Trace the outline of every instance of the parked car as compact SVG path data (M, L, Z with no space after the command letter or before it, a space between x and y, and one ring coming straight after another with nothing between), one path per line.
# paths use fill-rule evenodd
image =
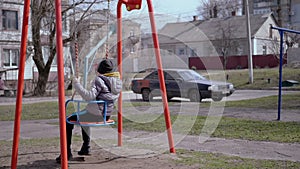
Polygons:
M216 81L211 81L202 76L198 73L193 70L185 69L164 69L163 74L164 72L165 84L167 92L167 99L169 100L175 97L188 98L194 102L201 102L201 100L207 98L211 98L215 101L221 101L223 97L229 96L235 91L233 84L224 82ZM161 96L160 88L160 84L157 70L154 70L149 74L142 79L133 79L131 83L131 89L134 93L141 94L144 101L148 101L154 99L152 97Z

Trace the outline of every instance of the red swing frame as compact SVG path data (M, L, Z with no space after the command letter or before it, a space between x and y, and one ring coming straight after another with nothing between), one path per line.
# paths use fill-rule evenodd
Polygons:
M65 126L66 118L65 100L64 83L63 50L62 28L61 0L55 0L56 28L56 41L58 76L58 90L59 112L60 136L60 146L62 162L61 163L61 169L68 169L67 153L66 136L66 124ZM24 73L26 57L26 53L28 34L28 22L30 10L30 0L24 0L24 7L23 16L22 31L20 53L20 59L18 79L18 84L16 102L13 142L11 162L11 169L17 169L18 148L19 144L20 128L21 117L22 107L22 102L23 92L19 91L23 91L24 81ZM164 112L166 127L168 135L169 144L170 152L175 153L169 109L166 95L166 91L164 79L163 70L161 61L160 50L154 17L154 13L152 4L152 0L147 0L149 16L151 24L152 34L155 49L156 59L158 69L158 73L160 82L160 86L162 93L162 97L164 108ZM141 0L119 0L117 6L117 16L118 20L117 22L118 26L117 35L118 40L117 44L118 48L118 68L122 79L122 5L125 4L128 10L139 9L141 8ZM118 145L122 147L122 102L118 102ZM122 100L122 92L119 98L119 100Z

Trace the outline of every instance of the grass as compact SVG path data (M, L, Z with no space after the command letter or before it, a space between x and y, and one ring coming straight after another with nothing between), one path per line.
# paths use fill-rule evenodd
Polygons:
M249 84L249 74L248 69L238 70L230 70L226 71L226 75L228 75L228 82L230 82L234 84L235 88L240 89L268 89L276 87L278 87L279 79L279 68L271 68L269 69L253 69L253 84ZM282 73L282 81L289 80L295 80L299 82L300 82L300 69L287 68L283 68ZM288 87L291 89L300 89L300 85L296 85L298 86ZM270 83L267 81L270 80Z
M287 168L292 169L296 169L300 168L300 163L298 162L287 161L271 160L263 160L249 159L231 156L221 155L223 154L208 153L195 151L191 151L179 149L177 149L177 157L178 155L177 163L184 164L190 166L196 166L200 168L204 168L217 169L221 168L224 169L248 169L253 168L268 169L266 168L278 169Z
M40 102L42 103L24 104L23 103L22 110L22 117L21 115L22 120L26 120L45 119L49 119L58 118L59 111L58 110L58 103L56 102ZM6 121L13 120L15 117L15 106L8 105L6 106L0 106L0 111L1 113L0 118L2 121Z
M212 137L228 138L233 139L241 139L261 141L267 141L282 142L293 143L295 142L300 143L300 122L288 122L268 121L270 122L241 119L232 118L226 117L222 117L215 131L213 132ZM129 130L140 130L152 132L165 132L165 121L163 116L160 116L153 121L148 123L139 123L123 118L123 128L128 131ZM191 135L199 135L202 131L203 127L205 123L206 117L201 116L197 116L194 125L190 130L185 123L193 123L194 121L191 116L186 115L186 116L181 117L182 123L177 126L173 126L173 131L177 133L187 133ZM142 119L152 119L151 115L135 115L134 119L141 119L140 121L144 121ZM176 120L177 116L171 115L171 121L173 122Z
M216 130L213 134L212 137L231 138L251 140L262 141L286 142L292 142L290 143L296 142L300 143L300 122L281 122L275 121L267 122L250 120L246 120L231 118L222 118L222 119Z
M267 96L269 97L265 97L247 100L233 101L228 101L225 103L225 107L230 107L249 108L254 108L273 109L277 109L278 101L278 96ZM282 109L300 109L300 93L296 93L294 94L290 94L282 95L281 106ZM209 106L209 103L203 103L203 106Z
M30 120L49 119L53 119L58 118L59 114L58 102L39 102L41 103L23 104L22 109L21 119L24 120ZM2 105L4 106L0 106L0 113L1 111L0 117L0 121L10 121L15 119L15 106L7 105ZM74 108L70 107L72 108L68 108L67 113L68 114L74 111Z

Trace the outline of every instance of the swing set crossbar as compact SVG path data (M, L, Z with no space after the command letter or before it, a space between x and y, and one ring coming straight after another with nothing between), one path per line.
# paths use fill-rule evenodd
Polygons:
M66 121L67 123L76 125L81 126L97 127L102 126L114 125L116 121L109 119L110 120L106 120L107 108L107 101L101 100L88 101L82 100L76 100L70 99L66 101L65 106L67 110L68 103L72 102L78 105L75 112L68 116L67 115ZM103 121L80 121L80 115L86 114L88 112L85 110L81 111L80 108L81 104L88 104L86 103L97 104L103 104ZM70 118L72 116L76 116L77 118L77 120L69 120L69 116ZM101 116L100 114L99 116Z

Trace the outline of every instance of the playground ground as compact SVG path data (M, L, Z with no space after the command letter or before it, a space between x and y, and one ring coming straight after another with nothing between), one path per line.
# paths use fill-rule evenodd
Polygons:
M158 153L153 151L146 146L142 149L136 149L131 146L127 146L119 147L115 144L111 144L109 152L106 148L100 147L93 141L92 148L92 156L85 157L85 161L69 161L69 168L76 169L103 168L111 169L130 168L152 169L159 168L169 169L194 168L201 168L201 159L199 159L199 163L192 166L174 162L181 158L176 154L171 154L167 151L164 153ZM196 151L214 153L244 158L255 159L276 160L300 162L300 143L283 143L259 141L254 141L235 139L210 138L203 143L199 143L199 136L186 135L175 147L177 149L183 149L191 151ZM21 128L21 140L41 139L43 141L35 141L23 143L19 146L18 164L18 168L22 169L33 168L53 169L60 168L60 164L56 164L55 159L60 154L58 135L59 137L58 119L51 120L36 120L22 121ZM223 115L238 118L248 118L265 121L271 121L276 119L276 110L270 110L254 108L225 108ZM6 169L10 168L11 152L11 142L13 134L13 121L2 121L0 124L0 142L4 140L3 145L1 145L0 162L0 169ZM295 110L282 110L281 121L295 121L300 122L300 118L299 111ZM154 136L158 133L138 132L128 132L124 131L124 135L134 138L143 135ZM80 137L74 140L73 151L74 157L81 144ZM104 133L109 134L102 137L106 138L110 135L105 128L100 128L92 133ZM80 135L80 130L77 126L74 132ZM122 155L114 153L116 151L123 151ZM204 113L207 111L199 111Z

